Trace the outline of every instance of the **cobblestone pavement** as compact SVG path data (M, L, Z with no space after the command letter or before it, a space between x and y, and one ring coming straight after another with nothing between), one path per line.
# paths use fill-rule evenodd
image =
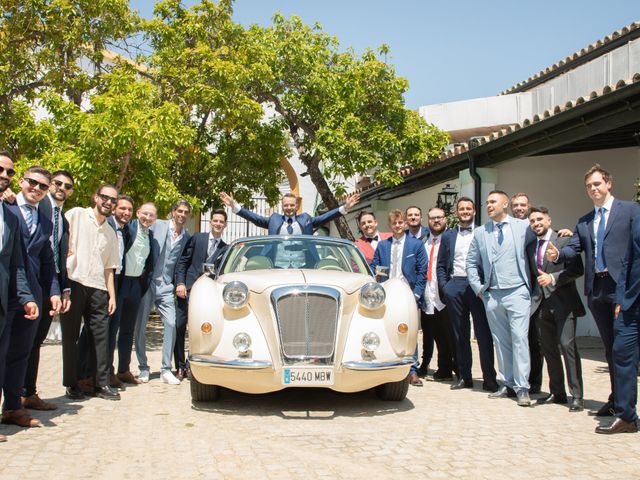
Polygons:
M61 406L56 412L34 412L45 426L28 430L1 424L0 432L8 436L8 442L0 445L0 477L4 480L28 478L190 479L333 478L488 478L640 478L640 434L596 435L593 430L599 421L585 412L571 414L566 406L555 405L521 409L512 399L490 400L479 388L452 392L449 383L426 382L423 388L411 387L407 399L399 403L378 401L371 391L358 394L340 394L318 389L299 389L257 396L225 391L218 403L191 404L188 380L177 386L164 385L158 377L160 355L156 343L150 359L155 372L149 384L129 387L118 403L95 398L77 402L66 400L60 381L61 346L45 345L42 357L41 396ZM602 349L593 338L582 347L587 408L599 407L609 391ZM476 350L474 374L480 373Z

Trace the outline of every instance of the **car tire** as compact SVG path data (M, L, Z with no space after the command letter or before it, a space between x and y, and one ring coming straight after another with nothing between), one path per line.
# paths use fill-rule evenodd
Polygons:
M387 383L377 386L375 389L376 394L379 399L386 401L401 401L405 399L408 392L409 384L409 377L407 376L406 378L400 381Z
M190 388L192 401L200 401L205 402L209 401L213 402L218 400L220 393L220 388L219 386L200 383L192 373L190 381Z

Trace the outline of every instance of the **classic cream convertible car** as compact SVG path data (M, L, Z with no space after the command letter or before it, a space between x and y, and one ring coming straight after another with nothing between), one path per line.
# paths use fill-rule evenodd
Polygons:
M364 258L352 242L333 238L309 236L267 236L240 239L230 245L216 272L207 272L198 279L191 289L188 318L192 400L211 401L218 399L220 386L246 393L265 393L292 387L321 387L343 392L355 392L374 388L380 399L397 401L405 398L408 387L408 374L416 345L418 314L412 292L406 283L400 280L390 280L382 284L376 283Z

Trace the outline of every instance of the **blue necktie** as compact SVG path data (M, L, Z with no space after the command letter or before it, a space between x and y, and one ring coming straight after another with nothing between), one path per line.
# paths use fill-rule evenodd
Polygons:
M293 228L292 226L293 220L292 218L288 218L287 222L288 224L286 229L288 234L293 234Z
M31 236L36 229L35 218L34 219L35 207L32 205L24 203L23 207L24 207L23 211L25 212L25 220Z
M498 244L501 245L503 244L504 238L503 225L504 227L505 222L499 222L501 223L497 223L496 225L499 231L498 234Z
M604 246L605 222L605 213L606 209L602 206L599 210L600 219L596 235L596 271L600 272L606 270L606 265L604 257Z

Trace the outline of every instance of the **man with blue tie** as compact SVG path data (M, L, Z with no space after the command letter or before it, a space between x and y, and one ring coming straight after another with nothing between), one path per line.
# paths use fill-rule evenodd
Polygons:
M151 248L154 261L153 271L150 286L143 298L141 307L138 311L135 334L135 348L140 370L138 378L142 383L148 383L150 372L146 352L146 327L152 305L156 306L163 324L163 336L160 378L163 382L170 385L180 385L180 380L171 372L171 362L176 340L177 331L176 326L175 269L178 261L187 242L190 237L185 225L191 214L192 208L188 201L181 199L173 203L170 220L157 220L152 227L153 239Z
M445 231L442 236L437 265L438 284L443 294L451 319L454 331L456 359L459 371L459 381L450 388L454 390L473 387L470 313L473 320L473 329L477 339L483 380L483 390L493 392L498 390L494 365L494 353L493 342L483 303L470 287L466 270L466 261L469 248L473 237L475 210L474 201L467 197L460 197L456 205L456 214L459 222L457 227Z
M528 341L528 331L532 292L537 286L535 279L535 267L531 266L532 258L531 249L535 247L535 236L529 227L529 222L508 216L509 198L504 191L495 190L489 193L487 200L487 211L491 220L481 227L476 229L469 249L466 267L469 283L474 293L483 299L488 321L496 348L499 369L505 384L496 392L489 395L490 398L501 398L509 395L509 389L515 390L518 406L530 407L528 375L530 371L530 363Z
M21 190L16 196L16 203L8 207L19 220L23 243L22 248L29 287L41 313L45 297L49 297L51 306L50 315L58 313L62 306L60 292L50 240L53 228L50 218L42 213L37 207L48 191L51 178L50 171L38 166L32 166L27 169L20 181ZM21 398L23 393L24 381L29 358L37 331L40 318L32 319L26 318L19 306L15 304L9 310L6 326L0 338L0 362L4 371L2 386L5 395L1 422L26 427L40 426L40 421L31 417L23 407Z
M174 356L178 379L187 378L190 374L185 355L185 338L188 313L188 296L192 286L203 273L203 264L208 263L213 264L224 252L227 246L222 237L227 221L227 215L224 209L216 209L211 213L209 233L196 233L190 237L175 268L177 307L177 337L174 352Z
M579 219L570 242L559 251L553 244L547 250L547 258L558 263L566 261L584 252L585 266L584 295L587 296L589 309L593 316L604 344L611 385L611 392L607 401L600 409L590 413L597 416L611 416L615 414L614 406L615 390L615 370L612 357L614 338L614 310L616 286L623 271L623 262L626 257L633 219L640 215L640 205L634 202L624 201L613 198L612 191L612 175L597 164L587 171L584 178L587 193L595 206L591 211Z
M391 237L378 243L371 266L374 273L377 267L384 267L388 269L386 279L392 279L397 278L402 279L408 283L414 294L417 308L421 308L424 304L424 295L428 263L427 255L422 241L418 240L405 231L406 225L404 213L400 210L394 209L389 212L389 226L392 233ZM410 370L409 379L411 385L422 386L422 382L418 376L417 354L418 350L416 344L416 361Z
M613 359L615 371L615 413L616 419L609 425L596 427L596 433L608 434L625 433L635 433L638 429L637 423L638 419L636 408L637 398L637 381L640 346L640 215L636 215L632 223L629 244L622 271L617 283L614 327Z
M284 194L281 202L283 214L274 213L268 217L261 216L242 207L236 203L232 196L222 191L219 196L223 203L232 209L234 213L247 220L259 227L268 229L268 235L313 235L314 230L326 223L343 215L359 201L359 194L353 194L347 197L345 204L340 207L329 211L319 216L313 217L306 213L297 214L298 206L298 200L295 194L291 193Z

